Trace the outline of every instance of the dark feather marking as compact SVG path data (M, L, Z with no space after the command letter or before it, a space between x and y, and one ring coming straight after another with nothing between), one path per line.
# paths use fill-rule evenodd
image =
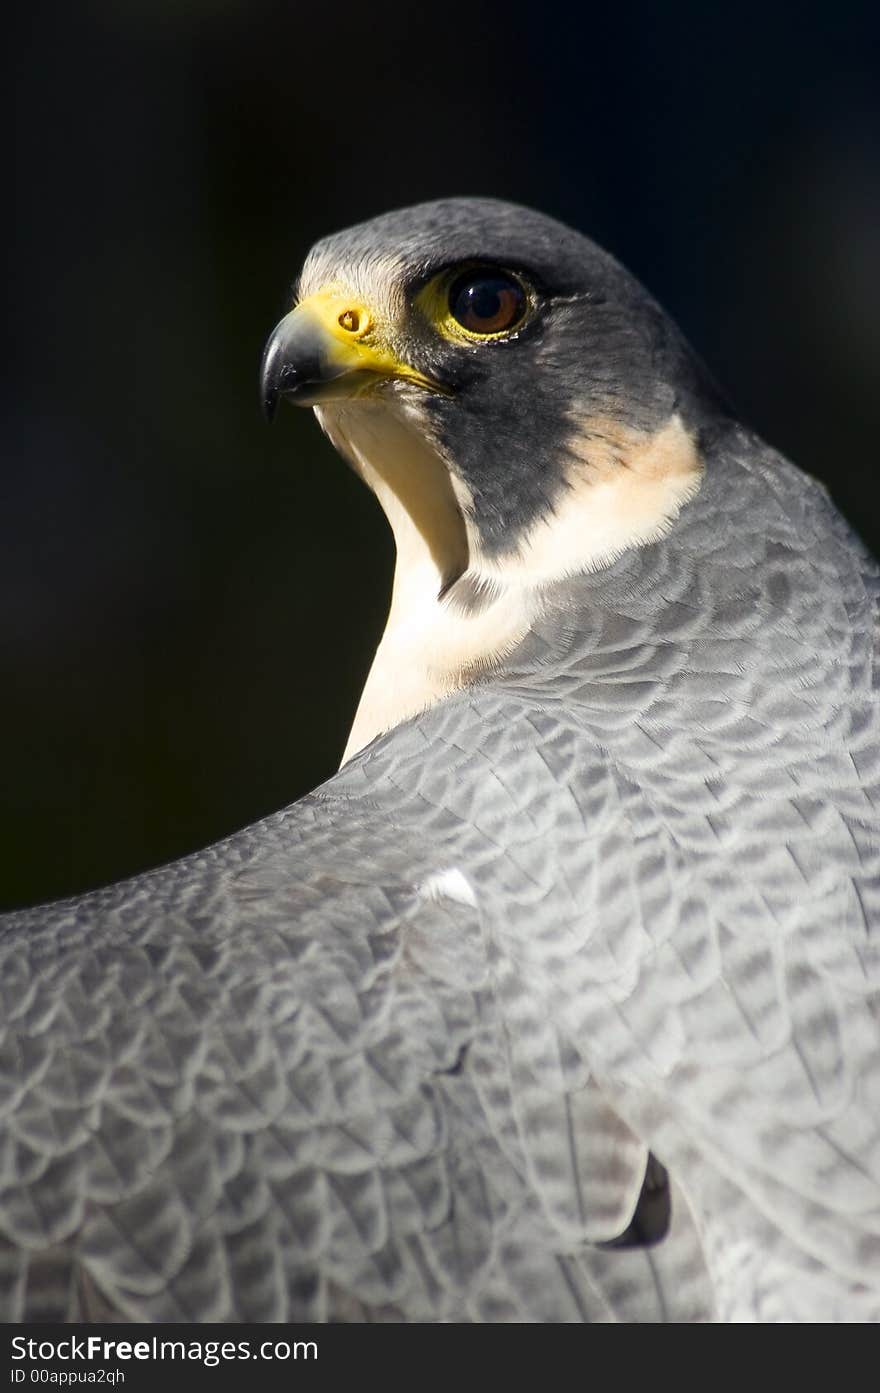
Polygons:
M497 601L503 594L503 588L497 580L476 572L466 571L443 584L437 599L445 602L448 608L455 609L464 616L469 617L482 613Z
M438 1072L448 1076L459 1076L463 1071L469 1048L469 1044L465 1043L459 1049L455 1060L453 1064L447 1068L439 1070Z
M669 1228L671 1216L671 1198L668 1173L655 1157L649 1152L644 1179L630 1224L617 1238L595 1245L603 1249L622 1249L653 1246L665 1237Z

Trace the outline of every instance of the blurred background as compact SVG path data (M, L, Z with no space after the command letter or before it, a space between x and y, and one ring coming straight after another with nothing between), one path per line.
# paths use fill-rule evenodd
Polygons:
M258 415L257 372L262 349L310 243L322 234L389 208L440 195L483 192L532 204L590 233L632 268L679 321L750 424L829 486L840 505L876 551L880 421L880 8L874 3L783 6L680 4L503 4L263 3L259 0L32 0L5 20L13 77L9 291L11 341L3 404L5 451L0 508L0 908L30 903L98 885L185 853L293 800L334 772L385 613L393 556L381 513L303 412L284 410L271 433Z

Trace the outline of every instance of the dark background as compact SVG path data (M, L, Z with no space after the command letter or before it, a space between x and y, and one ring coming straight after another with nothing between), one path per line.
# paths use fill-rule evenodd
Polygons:
M258 416L256 377L261 350L309 244L320 235L388 208L439 195L484 192L533 204L591 233L629 265L677 318L750 423L829 487L876 550L880 339L880 20L877 5L586 5L501 5L265 4L231 0L121 0L65 5L36 1L6 19L15 106L8 184L14 191L9 262L11 351L4 393L5 456L0 521L0 717L3 745L0 821L0 906L11 906L81 890L178 856L292 800L334 771L384 614L393 557L381 514L305 413L285 410L271 433Z

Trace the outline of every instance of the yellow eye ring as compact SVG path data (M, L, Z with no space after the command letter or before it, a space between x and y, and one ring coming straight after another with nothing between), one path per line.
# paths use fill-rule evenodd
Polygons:
M516 276L502 269L473 265L463 269L459 267L441 274L425 287L417 301L428 318L445 337L458 342L483 343L507 338L517 330L526 319L532 303L528 290Z

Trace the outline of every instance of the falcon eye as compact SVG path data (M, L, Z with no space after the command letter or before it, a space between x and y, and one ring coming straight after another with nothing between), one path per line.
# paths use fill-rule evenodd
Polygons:
M506 333L517 327L524 317L528 306L527 296L521 284L507 273L471 269L458 277L450 286L448 302L451 317L470 334L489 337Z

